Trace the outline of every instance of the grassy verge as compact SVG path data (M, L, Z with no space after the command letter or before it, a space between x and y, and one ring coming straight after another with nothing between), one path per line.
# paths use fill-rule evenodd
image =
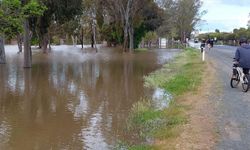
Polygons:
M142 52L150 50L147 48L138 48L134 50L136 51L134 52Z
M142 100L137 103L133 105L127 124L128 124L128 129L134 133L141 138L146 138L144 139L152 138L156 140L162 140L174 138L178 136L181 132L181 125L186 123L188 119L184 112L189 107L181 105L178 101L178 97L188 92L196 91L201 82L202 78L202 73L204 70L204 63L201 62L199 52L190 48L186 49L175 58L171 63L164 65L161 69L156 71L148 76L145 77L145 86L155 88L160 88L164 89L169 92L173 95L173 99L170 104L169 107L162 110L158 110L154 108L154 106L150 100ZM158 149L153 145L141 145L139 146L133 146L127 149L135 150L140 149Z

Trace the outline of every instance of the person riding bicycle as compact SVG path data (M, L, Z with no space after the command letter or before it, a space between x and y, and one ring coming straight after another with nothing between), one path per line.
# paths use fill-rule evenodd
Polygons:
M245 38L241 38L239 42L240 47L238 47L235 53L235 58L234 58L235 60L243 70L244 75L245 74L249 74L250 64L250 45L248 44L248 40ZM234 76L235 76L235 71L233 72Z
M201 51L201 54L205 48L206 42L206 40L204 39L202 39L200 47Z
M213 48L213 39L210 39L210 37L207 41L207 46L209 50L212 48Z

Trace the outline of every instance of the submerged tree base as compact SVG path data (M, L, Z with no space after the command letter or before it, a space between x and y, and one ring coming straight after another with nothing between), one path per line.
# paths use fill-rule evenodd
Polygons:
M0 64L5 64L6 62L5 51L4 44L4 40L1 36L0 38Z

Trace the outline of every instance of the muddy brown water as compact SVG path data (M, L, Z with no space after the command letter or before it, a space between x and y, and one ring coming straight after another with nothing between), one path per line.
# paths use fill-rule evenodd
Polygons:
M33 53L33 69L22 69L22 54L16 54L17 50L15 46L6 46L7 65L0 65L0 150L51 150L86 149L101 150L113 149L117 142L121 140L129 141L133 140L125 129L126 127L126 120L132 105L143 97L150 97L154 94L153 90L148 89L143 86L143 76L157 69L178 53L178 50L156 50L131 54L122 53L120 50L102 48L98 54L90 51L85 51L69 46L60 46L54 47L52 52L48 54L43 54L35 50Z

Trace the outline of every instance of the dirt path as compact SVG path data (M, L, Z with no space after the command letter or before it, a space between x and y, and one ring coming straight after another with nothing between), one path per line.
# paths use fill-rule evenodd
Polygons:
M216 79L216 72L213 62L209 61L206 66L204 77L204 79L199 89L195 92L188 93L178 99L177 102L182 104L188 108L185 112L188 117L188 123L178 129L181 130L181 134L175 139L166 141L162 141L160 149L164 149L191 150L206 150L213 149L216 144L217 139L216 118L215 119L217 105L216 101L218 100L221 92L215 92L220 91L221 87L216 84L218 82Z
M209 61L206 67L204 77L202 84L196 93L191 93L178 100L182 103L191 107L187 113L189 117L189 122L183 127L183 132L179 138L177 138L175 148L182 150L191 150L195 149L200 150L204 150L213 149L217 139L216 126L215 122L216 104L214 100L219 98L219 93L215 95L215 91L219 91L220 87L218 86L214 87L216 84L216 73L214 68L214 64Z

